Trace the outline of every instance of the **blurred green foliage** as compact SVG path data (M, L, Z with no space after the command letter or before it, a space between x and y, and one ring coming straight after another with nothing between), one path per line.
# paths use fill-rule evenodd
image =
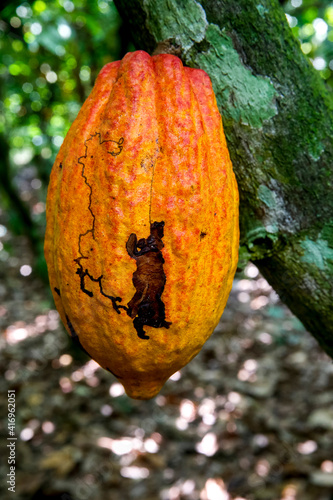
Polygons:
M29 2L11 2L1 10L0 17L0 146L2 153L0 176L1 212L5 222L13 232L20 234L25 233L33 245L38 267L45 269L42 246L45 224L45 202L47 185L51 168L61 144L70 126L91 89L99 70L108 62L122 58L127 51L135 49L130 44L117 11L112 1L82 0L77 1L63 0L46 1L36 0Z
M70 126L91 89L99 70L108 62L122 58L127 51L135 50L128 37L128 33L111 0L56 0L50 1L37 0L22 3L17 1L6 2L0 13L0 147L1 151L0 176L0 214L1 224L6 224L14 233L26 234L31 242L36 256L36 266L46 278L46 273L42 247L45 224L45 201L49 174L59 148ZM283 6L290 26L301 44L301 48L329 85L333 87L333 3L308 0L288 0ZM0 260L7 253L0 250Z
M322 78L327 82L330 87L333 87L333 3L329 1L299 0L289 0L283 6L285 10L289 24L296 38L299 39L303 53L309 57L314 67L319 71Z

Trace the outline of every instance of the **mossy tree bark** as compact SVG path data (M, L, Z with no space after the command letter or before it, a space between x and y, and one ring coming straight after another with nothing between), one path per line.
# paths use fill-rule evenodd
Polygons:
M158 43L168 40L167 45L177 47L179 56L187 66L203 68L210 75L222 116L230 152L238 182L241 200L240 209L241 240L240 263L252 260L293 312L316 338L324 350L333 358L333 123L332 98L319 76L302 53L287 24L284 13L277 0L199 0L116 0L116 4L125 21L129 24L136 47L152 53Z

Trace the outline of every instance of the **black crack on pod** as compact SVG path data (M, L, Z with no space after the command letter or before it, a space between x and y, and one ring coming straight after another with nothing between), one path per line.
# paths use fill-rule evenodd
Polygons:
M66 319L68 327L70 331L71 337L76 346L77 346L84 352L92 359L94 358L89 354L89 353L82 345L80 341L79 337L74 328L67 315L66 314Z
M120 379L124 378L120 376L111 370L110 368L106 367L105 369L108 371L114 376L119 379Z

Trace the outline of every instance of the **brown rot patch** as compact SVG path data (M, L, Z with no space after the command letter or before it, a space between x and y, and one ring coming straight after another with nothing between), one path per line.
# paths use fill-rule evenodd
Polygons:
M145 325L157 328L163 327L168 328L172 323L165 321L165 306L161 298L166 281L166 277L163 267L164 261L162 253L163 244L162 239L164 235L164 221L151 223L150 234L147 239L143 238L138 241L136 234L132 233L129 238L126 244L126 248L129 256L136 260L137 269L133 274L133 283L136 291L128 306L127 314L133 319L133 323L139 338L144 339L149 339L143 328Z
M207 234L208 233L202 232L200 234L200 240L202 240Z

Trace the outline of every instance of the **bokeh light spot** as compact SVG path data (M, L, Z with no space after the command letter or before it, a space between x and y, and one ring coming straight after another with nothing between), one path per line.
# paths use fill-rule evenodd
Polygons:
M32 272L32 267L29 265L22 265L20 268L20 273L21 275L27 277L25 276L29 276Z

